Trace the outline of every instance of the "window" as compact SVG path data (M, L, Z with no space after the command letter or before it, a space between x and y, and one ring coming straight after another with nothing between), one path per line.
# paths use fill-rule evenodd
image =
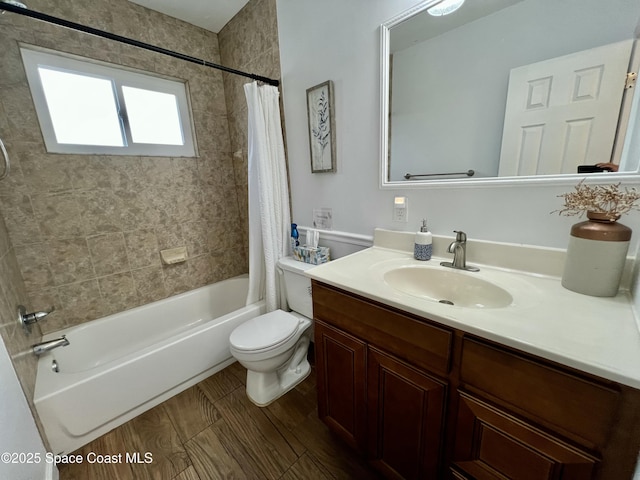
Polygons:
M195 156L195 150L185 83L136 72L105 64L92 62L22 47L21 52L47 151L57 153L166 156Z

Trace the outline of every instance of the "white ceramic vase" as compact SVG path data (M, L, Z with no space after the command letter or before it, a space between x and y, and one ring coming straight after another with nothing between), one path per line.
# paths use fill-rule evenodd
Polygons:
M589 220L573 225L571 231L562 281L563 287L581 294L602 297L611 297L617 295L626 261L626 257L632 232L630 228L617 222L619 216L611 217L606 214L593 212L588 212L587 216Z

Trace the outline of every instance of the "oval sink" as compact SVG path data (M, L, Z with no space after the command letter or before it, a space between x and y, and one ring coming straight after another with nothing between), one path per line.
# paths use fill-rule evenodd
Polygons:
M472 273L467 273L449 269L443 269L428 267L401 267L389 271L384 274L384 281L390 286L407 294L450 305L471 308L501 308L509 306L513 301L512 296L504 289L488 281L474 277Z

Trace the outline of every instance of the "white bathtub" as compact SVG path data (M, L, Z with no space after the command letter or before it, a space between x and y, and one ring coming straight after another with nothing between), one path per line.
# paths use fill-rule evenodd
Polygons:
M248 286L248 277L243 275L51 334L44 337L44 341L66 334L70 344L42 355L39 360L34 402L53 453L69 453L234 362L229 349L229 335L236 326L265 312L264 302L244 307ZM60 369L56 374L51 367L54 359Z

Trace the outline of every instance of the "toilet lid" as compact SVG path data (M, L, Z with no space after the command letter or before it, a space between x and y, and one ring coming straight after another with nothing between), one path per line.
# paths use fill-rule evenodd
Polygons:
M230 342L233 347L239 350L248 350L246 351L259 350L276 346L287 341L295 334L299 322L297 318L289 313L281 310L274 311L249 320L236 328L230 335Z

